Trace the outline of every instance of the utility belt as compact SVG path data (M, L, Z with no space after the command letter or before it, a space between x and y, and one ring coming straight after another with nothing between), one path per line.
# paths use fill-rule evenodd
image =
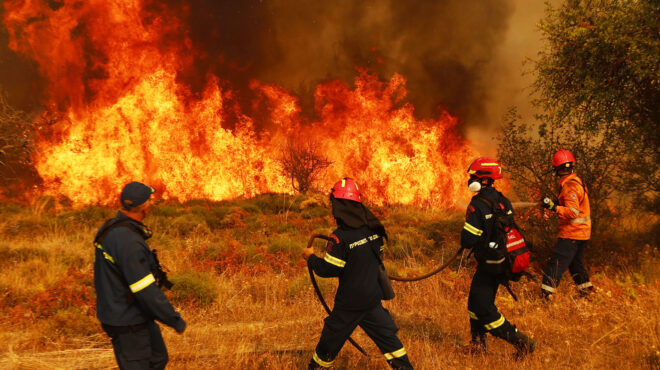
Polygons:
M133 333L141 331L147 329L148 327L147 323L138 324L134 325L122 326L115 326L102 323L102 327L108 334L113 335L120 334Z

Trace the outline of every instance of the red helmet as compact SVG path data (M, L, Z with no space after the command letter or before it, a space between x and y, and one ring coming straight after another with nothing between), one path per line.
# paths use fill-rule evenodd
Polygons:
M570 163L574 163L576 162L574 157L570 151L563 149L558 150L553 156L552 161L553 167L558 167L567 163L572 162Z
M338 199L346 199L358 202L361 202L360 197L360 193L357 185L353 179L346 177L336 183L333 187L331 191L333 196Z
M493 180L502 179L502 171L501 166L497 160L493 158L485 157L480 157L473 161L469 167L467 172L471 175L475 175L479 178L489 178Z

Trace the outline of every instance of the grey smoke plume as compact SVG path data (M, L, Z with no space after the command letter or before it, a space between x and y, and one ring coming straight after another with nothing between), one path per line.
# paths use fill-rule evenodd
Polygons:
M475 2L456 0L391 0L369 1L340 0L328 1L261 0L221 1L199 0L147 0L146 16L154 16L164 9L180 9L188 29L181 32L192 39L194 63L180 73L179 80L195 91L202 91L209 73L215 74L237 93L242 107L249 115L254 92L247 86L251 80L280 85L300 97L304 115L313 116L313 91L318 83L329 80L340 79L350 84L357 73L356 67L364 67L376 73L383 79L389 79L393 73L401 73L408 81L408 99L416 106L416 115L421 118L436 116L440 107L459 117L464 127L484 126L499 122L501 109L494 109L492 104L512 104L501 98L503 84L514 90L519 89L521 54L520 50L509 53L505 50L506 36L516 32L510 29L512 16L517 6L525 4L524 0L486 0ZM0 30L0 86L9 91L12 102L26 108L32 108L35 91L44 88L34 64L17 56L7 48L6 30Z

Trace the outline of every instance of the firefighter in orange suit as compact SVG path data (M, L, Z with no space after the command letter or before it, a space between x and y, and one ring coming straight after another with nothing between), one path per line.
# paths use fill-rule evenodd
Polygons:
M558 215L558 240L551 258L545 267L541 289L544 297L549 298L556 290L562 275L568 268L581 294L589 294L593 289L588 273L584 265L583 260L585 246L591 235L591 223L588 190L581 179L574 173L575 159L570 151L562 149L554 154L552 161L555 174L559 179L559 184L561 188L557 203L547 197L543 199L542 206Z

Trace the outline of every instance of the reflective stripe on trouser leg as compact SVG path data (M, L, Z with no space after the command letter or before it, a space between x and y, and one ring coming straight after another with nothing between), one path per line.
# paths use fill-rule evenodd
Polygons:
M325 361L321 359L315 351L312 358L313 358L314 362L323 367L329 367L333 364L334 360L330 361Z
M500 318L499 319L489 323L485 324L484 327L489 331L497 328L503 325L505 321L505 320L504 316L500 314Z
M552 287L545 284L542 284L541 289L549 293L555 293L556 291L556 289Z
M582 284L581 284L577 286L578 289L583 290L588 288L592 288L593 286L591 282L587 282Z
M384 356L387 360L391 360L395 358L399 358L405 356L407 353L404 347L401 348L395 351L389 353L385 353L383 354Z

